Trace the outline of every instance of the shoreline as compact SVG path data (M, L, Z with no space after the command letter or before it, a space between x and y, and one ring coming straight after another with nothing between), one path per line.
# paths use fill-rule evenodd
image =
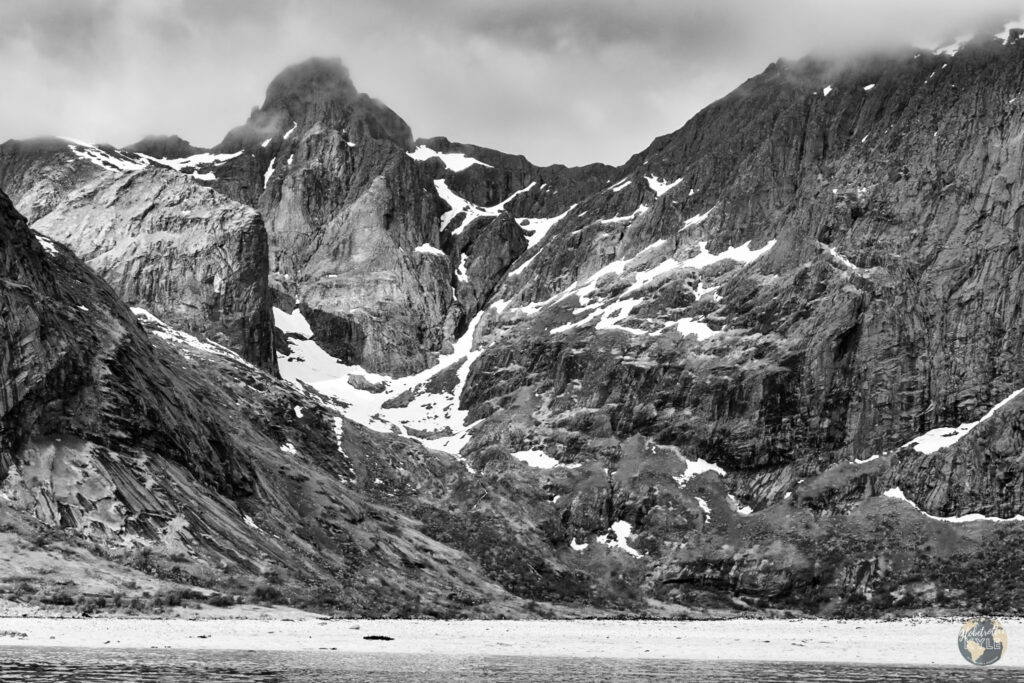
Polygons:
M41 647L140 649L299 651L326 651L341 654L379 654L469 656L496 656L808 662L925 666L971 666L960 655L956 640L962 620L950 618L914 618L891 621L739 619L719 621L511 620L476 621L325 619L312 615L307 618L83 618L42 616L0 617L0 648ZM1017 637L1024 635L1024 619L1001 619L1010 639L1006 654L997 666L1024 667L1024 645L1018 645ZM385 636L394 640L366 640L365 636Z

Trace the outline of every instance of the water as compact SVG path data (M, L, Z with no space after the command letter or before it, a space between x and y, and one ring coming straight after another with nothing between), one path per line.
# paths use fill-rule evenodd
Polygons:
M819 681L862 683L869 681L1024 681L1024 669L961 667L899 667L876 665L760 662L718 662L675 660L587 659L532 657L396 655L320 652L139 650L123 649L0 647L0 681L29 681L36 683L204 682L214 683L238 681L324 683L340 681L392 682L397 681L485 681L495 683L544 680L575 683L585 681L647 681L660 680L757 683Z

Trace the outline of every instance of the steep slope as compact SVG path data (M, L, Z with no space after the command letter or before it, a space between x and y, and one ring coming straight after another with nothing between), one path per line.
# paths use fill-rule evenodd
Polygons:
M621 184L580 205L589 214L559 222L536 257L502 286L499 324L510 337L484 353L467 387L478 410L527 378L509 377L508 367L530 368L545 382L552 374L537 365L547 357L552 370L565 360L565 343L618 346L618 368L591 357L564 381L583 381L583 393L572 402L601 412L621 438L638 432L754 476L750 493L760 502L785 493L775 475L788 464L793 482L834 459L862 457L887 450L930 428L974 420L1024 382L1012 359L1021 349L1016 247L1021 119L1018 102L1021 44L976 41L956 55L910 55L838 68L810 61L776 65L627 163ZM612 201L625 202L614 217L601 219ZM755 482L765 469L771 492ZM670 324L678 338L665 340ZM612 396L600 387L620 387Z
M232 349L257 366L273 371L277 368L273 347L271 306L267 286L267 239L261 218L254 210L218 196L216 192L173 170L154 167L131 173L106 176L82 185L52 211L31 224L34 230L70 247L105 279L129 305L144 307L173 327L208 338Z
M66 575L74 568L121 562L159 578L264 600L287 601L353 614L515 614L523 609L473 559L424 533L444 527L458 511L489 496L477 483L464 481L466 470L452 459L399 438L372 432L344 418L324 399L273 378L228 351L167 327L139 309L145 330L109 288L65 248L33 236L6 197L0 193L0 340L0 492L5 540L51 528L63 530L54 551L75 555L76 564L55 563L66 595L87 577ZM479 518L474 533L497 535L517 515L499 514ZM533 531L519 522L520 537L506 539L508 553L530 558ZM491 496L500 510L513 505L500 496ZM48 542L42 540L30 554L37 559ZM46 586L45 574L26 577Z
M160 165L144 155L57 138L0 144L0 176L17 180L13 197L32 218L32 228L68 246L102 276L130 304L147 308L174 326L221 343L262 368L276 372L269 293L267 287L267 238L260 216L253 210L226 198L199 182L201 175L184 163L176 164L182 172Z
M214 186L229 195L257 207L264 217L270 240L272 286L300 303L322 345L344 361L404 375L422 369L452 341L452 334L462 315L452 295L452 267L435 249L439 245L437 201L428 180L406 153L413 141L407 125L385 106L356 91L343 66L336 60L312 60L285 70L269 86L265 102L244 125L230 132L216 151L225 154L242 152L219 169Z

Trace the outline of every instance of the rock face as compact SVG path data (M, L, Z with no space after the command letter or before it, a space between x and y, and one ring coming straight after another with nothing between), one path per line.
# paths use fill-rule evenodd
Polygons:
M58 140L43 140L0 145L0 175L20 178L14 198L32 217L33 228L57 241L67 244L108 282L130 305L144 308L178 328L207 337L234 350L259 367L276 372L272 317L268 290L267 237L260 216L250 208L230 200L193 178L134 153Z
M407 125L388 108L356 90L339 61L313 60L287 69L270 84L263 106L255 110L247 123L229 133L216 151L225 154L244 152L218 169L215 187L258 208L265 220L269 235L272 285L299 300L322 346L347 362L399 375L421 370L451 342L451 333L463 315L452 296L452 267L443 257L416 247L438 247L438 203L429 179L407 155L413 140Z
M155 167L127 174L108 174L81 186L56 208L32 224L35 230L72 248L132 306L143 307L173 327L208 338L234 350L259 367L273 371L277 368L272 343L272 315L267 290L267 242L262 220L254 210L221 197L216 192L175 171Z
M73 152L73 146L66 140L54 138L45 138L25 141L10 141L0 144L0 184L17 203L29 222L48 213L81 185L104 174L104 169L96 164L87 162Z

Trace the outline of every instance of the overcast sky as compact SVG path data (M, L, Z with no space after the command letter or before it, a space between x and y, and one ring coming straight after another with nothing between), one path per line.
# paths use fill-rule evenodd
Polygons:
M678 128L692 115L780 57L797 58L811 52L851 53L892 45L933 43L1021 16L1021 0L620 0L0 0L0 139L56 134L123 145L151 133L176 133L202 147L215 144L261 102L267 83L286 65L315 55L342 57L359 89L383 101L408 121L417 137L442 136L524 154L536 163L620 163L658 136Z

